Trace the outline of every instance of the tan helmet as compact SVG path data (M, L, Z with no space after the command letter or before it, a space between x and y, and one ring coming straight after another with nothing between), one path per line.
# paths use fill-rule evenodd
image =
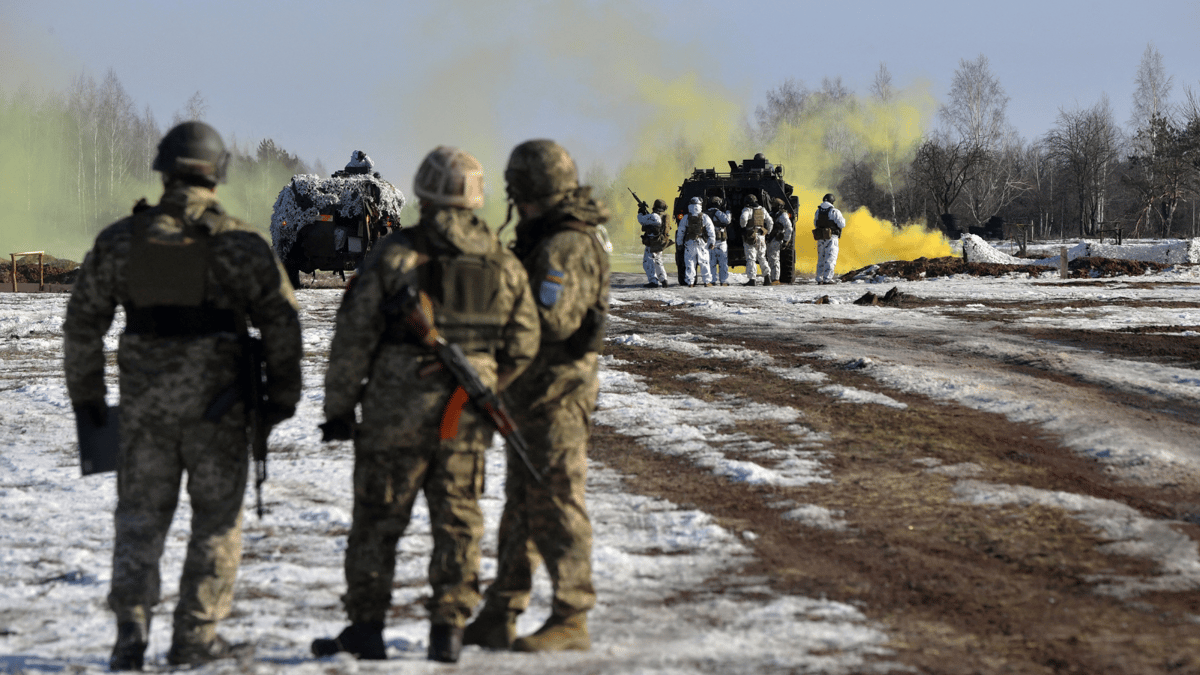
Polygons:
M457 207L473 210L481 208L484 202L484 181L482 165L475 157L456 147L439 146L427 155L418 170L414 182L414 193L422 200L436 205Z
M578 187L578 172L573 160L564 148L552 140L540 139L527 141L517 146L512 152L505 172L506 188L509 198L518 203L533 203L565 193Z

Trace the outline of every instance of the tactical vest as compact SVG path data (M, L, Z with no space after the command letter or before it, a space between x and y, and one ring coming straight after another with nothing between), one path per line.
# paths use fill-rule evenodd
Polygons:
M831 218L831 214L832 208L818 208L816 216L816 227L821 228L828 228L834 230L838 230L838 226L835 220Z
M773 218L775 224L772 230L769 239L772 241L782 241L785 229L777 216Z
M419 225L402 231L407 233L409 246L428 260L418 266L418 284L433 300L435 327L448 342L459 345L464 351L495 353L502 345L502 332L508 316L508 309L499 306L504 254L498 245L491 251L482 255L463 253L438 247L431 238L427 226ZM385 313L387 321L384 340L393 343L414 343L417 339L409 332L404 316Z
M713 208L709 210L710 220L713 222L716 239L718 241L727 241L727 230L726 225L719 220L717 216L719 209Z
M765 220L764 211L761 207L753 207L749 224L749 232L751 235L751 239L756 240L765 235L765 231L764 224Z
M687 217L687 223L685 231L685 241L701 239L705 237L705 229L703 221L703 215L692 215L690 213Z
M155 335L162 337L196 336L218 332L239 332L245 325L232 310L215 308L205 302L209 269L211 264L211 232L224 216L220 210L210 207L197 223L182 223L182 231L178 233L157 233L151 230L156 223L171 226L179 221L158 207L148 208L140 201L133 215L129 256L125 263L124 272L129 301L126 307L126 333Z
M641 241L643 245L651 248L662 245L663 234L665 231L665 214L655 214L660 216L660 222L658 226L650 225L642 225L642 230Z

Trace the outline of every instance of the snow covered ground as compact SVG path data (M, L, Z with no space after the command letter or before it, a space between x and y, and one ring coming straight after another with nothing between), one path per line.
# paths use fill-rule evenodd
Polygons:
M1200 471L1195 419L1151 427L1132 415L1097 416L1087 402L1066 397L1056 383L999 367L1000 363L1037 362L1103 387L1200 405L1200 374L1193 370L1037 343L988 327L1001 318L1019 326L1109 330L1156 325L1184 340L1199 340L1200 309L1170 301L1200 302L1200 268L1181 266L1163 273L1102 284L1059 282L1055 275L882 282L936 303L917 309L854 306L852 300L881 286L859 285L644 290L635 282L615 288L612 339L675 352L691 360L735 360L761 365L796 381L822 382L821 372L776 366L770 355L696 333L666 335L639 323L630 303L657 300L757 337L803 333L819 358L867 373L880 385L876 392L830 385L821 392L848 405L903 406L888 394L903 390L1038 424L1073 450L1108 461L1114 472L1150 482L1176 471ZM522 655L466 650L456 672L669 673L702 672L869 672L888 668L888 626L867 621L856 607L817 598L778 595L763 579L736 577L755 533L724 530L705 512L630 492L616 473L595 463L588 480L599 604L591 616L594 650L584 654ZM0 672L97 671L105 668L115 629L105 605L111 555L113 474L79 478L71 413L61 374L61 327L65 296L4 294L0 296L0 547ZM230 638L258 644L254 672L384 672L396 666L339 658L316 662L307 651L312 638L334 634L343 625L341 564L350 517L350 446L319 443L321 386L338 290L300 290L306 347L304 396L297 416L274 430L265 519L255 519L248 490L244 556L233 614L221 629ZM653 449L687 459L733 482L795 486L831 480L822 466L827 438L806 429L797 410L737 400L706 402L684 396L655 396L627 364L605 357L598 421ZM1098 579L1099 591L1125 597L1149 589L1200 588L1196 543L1105 500L989 483L962 466L929 468L963 477L956 491L964 504L1053 504L1116 536L1130 552L1163 561L1164 573L1151 580ZM413 672L440 672L447 667L423 660L428 626L420 605L430 544L427 513L419 502L409 533L401 541L394 603L398 607L385 632L391 656ZM185 494L163 558L164 600L156 614L148 657L161 667L170 639L170 615L186 540L188 509ZM484 510L489 524L484 556L492 555L503 492L503 456L498 445L491 448ZM789 447L756 446L732 429L734 423L758 418L788 425L799 442ZM800 527L841 528L839 514L814 505L779 504ZM522 633L535 629L547 614L548 583L539 575L533 606L519 622ZM691 593L715 577L729 580L723 594ZM1001 316L978 300L1012 302ZM227 672L237 666L219 663L200 672ZM484 557L484 579L494 572L495 558ZM812 304L819 295L830 295L831 304Z

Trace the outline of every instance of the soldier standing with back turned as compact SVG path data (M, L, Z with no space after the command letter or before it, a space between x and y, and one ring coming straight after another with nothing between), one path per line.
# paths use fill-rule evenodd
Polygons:
M716 241L710 252L710 266L713 283L728 287L728 230L731 220L730 212L724 209L724 201L720 196L715 196L710 199L710 207L706 212L713 224Z
M241 550L241 514L248 469L246 410L240 402L214 422L204 416L210 402L239 379L238 363L248 322L260 331L265 353L268 404L262 419L269 426L291 416L299 398L301 342L295 299L283 271L265 240L241 221L224 214L215 197L215 186L224 180L229 154L217 132L202 122L186 122L170 130L159 145L153 168L162 173L166 191L156 207L140 202L134 213L102 230L84 262L67 307L64 348L67 388L77 415L86 415L99 427L107 422L103 340L119 304L125 310L126 324L117 349L120 378L120 440L112 579L108 602L117 617L118 634L109 665L112 670L142 670L152 611L160 596L159 563L185 471L193 515L174 618L173 642L166 658L171 665L194 665L234 655L236 650L216 633L216 623L230 613Z
M579 187L575 163L562 147L550 140L530 140L514 148L505 173L509 198L521 214L513 247L528 271L541 318L541 347L533 364L514 383L507 394L516 420L530 447L531 461L542 477L539 483L510 449L507 462L506 501L500 525L497 579L487 588L485 606L468 628L463 642L491 648L521 651L587 650L591 647L585 613L596 604L591 572L592 527L585 506L586 463L591 417L598 395L598 351L603 342L609 302L609 260L599 225L608 219L607 209L591 197L591 187ZM545 562L553 588L552 614L535 634L515 639L517 616L528 607L534 572L540 562Z
M667 275L663 264L662 255L665 248L670 243L668 219L666 215L667 205L662 199L656 199L650 212L639 209L638 221L642 230L641 240L645 248L643 259L643 268L648 280L645 287L668 287Z
M840 236L847 223L842 213L834 207L834 196L828 193L823 196L823 200L816 211L814 217L814 235L817 240L818 263L816 273L817 284L837 284L835 270L838 253Z
M771 285L771 272L766 257L766 241L771 232L773 221L759 203L756 195L748 195L739 220L743 235L743 242L746 262L747 286L757 285L758 267L763 271L764 285Z
M495 431L489 419L456 396L460 384L409 323L408 292L428 294L433 304L433 327L447 342L460 346L484 385L498 392L529 365L538 347L539 321L525 271L473 210L483 207L483 170L477 159L459 149L442 146L427 155L414 179L414 192L420 199L420 222L388 236L370 256L348 290L339 309L326 378L324 440L355 440L353 520L345 557L346 594L342 598L350 624L338 637L314 640L311 651L318 657L348 652L360 659L386 660L383 627L391 602L397 543L407 527L418 491L425 493L434 541L428 577L433 591L426 605L431 618L428 659L445 662L458 661L463 627L480 598L478 576L483 520L478 501L483 488L484 456ZM361 402L363 422L356 424L355 409Z
M776 198L772 201L773 209L771 214L773 225L766 248L766 256L771 278L771 285L779 285L781 276L780 254L784 244L791 240L794 228L785 206L783 199Z

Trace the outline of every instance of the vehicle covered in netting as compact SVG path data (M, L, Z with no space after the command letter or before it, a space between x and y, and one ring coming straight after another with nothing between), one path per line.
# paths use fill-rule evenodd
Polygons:
M370 250L393 229L398 227L405 199L401 192L375 172L370 158L356 150L346 168L325 179L311 174L297 174L280 192L274 205L270 230L273 248L283 265L293 286L299 286L300 274L321 271L344 273L357 267Z

